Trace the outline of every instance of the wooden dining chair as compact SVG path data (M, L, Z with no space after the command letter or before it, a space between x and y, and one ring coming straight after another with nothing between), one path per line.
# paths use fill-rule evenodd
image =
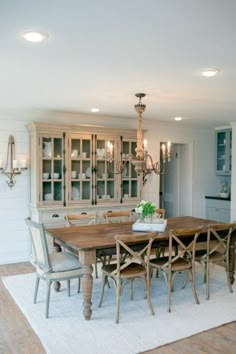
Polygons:
M154 251L156 252L156 257L158 257L163 256L164 258L166 252L168 252L168 241L163 241L163 242L159 244L158 248ZM156 208L155 210L157 217L161 219L165 219L165 214L166 210L162 208ZM178 252L178 248L176 244L174 251L176 255ZM158 273L157 274L158 276Z
M165 219L165 209L161 208L156 208L155 211L157 215L157 217L164 219Z
M78 226L89 225L95 225L97 222L97 215L96 213L92 213L88 214L84 212L85 213L78 214L66 215L64 216L65 222L65 226L68 227ZM95 268L95 275L97 279L98 277L98 272L97 263L98 259L96 259ZM104 261L100 256L99 260L103 261L104 263ZM79 284L79 289L80 287L80 282Z
M107 223L120 222L124 222L133 220L132 219L132 211L130 210L121 210L119 211L108 211L103 214L104 217Z
M210 299L210 274L215 264L219 264L224 266L225 268L228 286L231 293L234 292L230 281L229 272L229 251L232 234L236 229L236 223L230 223L228 224L211 224L208 226L208 230L206 238L206 248L204 249L197 250L195 254L195 261L196 261L203 265L204 271L204 282L206 282L206 299Z
M32 221L29 217L25 221L29 228L34 251L35 253L36 277L36 282L34 296L34 303L36 303L38 290L40 279L44 280L47 285L46 304L45 317L48 318L49 314L49 307L51 284L56 281L61 281L66 280L68 288L68 296L70 296L70 280L76 278L82 278L82 267L77 257L69 252L59 252L49 253L48 248L45 232L43 225Z
M127 222L132 220L132 212L133 211L129 210L110 211L112 210L105 212L103 215L107 223L116 223ZM106 259L106 261L109 265L111 261L111 260L115 258L114 256L109 256ZM124 252L123 257L129 256L127 255L129 254L125 253Z
M169 231L169 237L168 256L161 257L155 258L150 260L150 265L152 269L156 269L162 273L167 284L168 306L168 311L171 312L171 293L173 289L174 281L176 275L183 272L187 272L190 276L192 287L193 294L195 299L196 303L199 304L199 300L197 294L195 284L195 265L193 260L193 256L195 252L196 241L202 231L202 228L195 228L191 229L173 229ZM176 255L174 251L176 246L178 246L178 252ZM183 284L184 288L186 284L186 280Z
M131 300L133 300L133 281L138 278L143 278L145 283L145 289L147 301L152 315L154 315L154 312L150 296L150 264L149 262L152 244L157 236L155 231L154 233L135 235L119 235L115 236L116 244L116 263L102 266L102 283L99 307L101 307L103 301L105 284L106 284L107 278L111 279L116 291L116 313L115 322L119 324L120 310L120 299L123 288L126 282L130 280L131 286ZM130 248L133 243L137 243L141 239L143 244L137 245L135 249ZM123 261L122 255L124 251L130 255Z

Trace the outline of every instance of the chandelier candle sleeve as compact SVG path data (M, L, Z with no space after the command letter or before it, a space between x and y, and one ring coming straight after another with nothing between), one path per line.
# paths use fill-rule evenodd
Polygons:
M171 144L169 140L167 143L167 153L168 163L170 161L171 151Z
M147 141L145 138L143 142L144 152L147 152Z
M107 141L106 148L106 153L108 161L109 161L111 162L113 158L113 144L109 141Z

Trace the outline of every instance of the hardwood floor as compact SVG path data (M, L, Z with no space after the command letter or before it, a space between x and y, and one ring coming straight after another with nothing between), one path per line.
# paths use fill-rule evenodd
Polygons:
M4 286L0 278L0 354L45 354L45 351L40 341L15 303ZM216 328L177 342L145 352L147 354L186 354L190 353L195 354L236 354L236 321L229 324L222 326ZM28 263L19 263L21 264L4 265L0 266L0 277L33 272L34 268Z

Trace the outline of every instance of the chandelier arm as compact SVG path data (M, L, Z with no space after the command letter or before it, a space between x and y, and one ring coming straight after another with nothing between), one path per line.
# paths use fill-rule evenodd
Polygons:
M153 160L151 156L152 155L147 154L146 157L146 162L148 158L151 165L151 167L150 168L146 167L146 174L151 174L149 173L153 172L157 174L164 174L166 171L166 164L164 163L157 162L153 162Z

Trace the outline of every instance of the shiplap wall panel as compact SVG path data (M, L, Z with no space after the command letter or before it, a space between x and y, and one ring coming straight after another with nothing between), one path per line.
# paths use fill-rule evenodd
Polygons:
M0 255L0 264L12 263L26 261L29 259L30 245L28 230L27 230L24 219L29 215L29 170L23 171L21 175L16 175L15 177L16 185L11 189L9 188L6 182L8 178L4 175L0 174L0 216L1 232L0 236L1 240ZM0 119L0 159L2 159L4 164L6 159L8 139L10 135L13 135L15 142L15 156L17 160L26 159L28 163L29 151L29 139L28 132L25 125L28 122L24 120Z

